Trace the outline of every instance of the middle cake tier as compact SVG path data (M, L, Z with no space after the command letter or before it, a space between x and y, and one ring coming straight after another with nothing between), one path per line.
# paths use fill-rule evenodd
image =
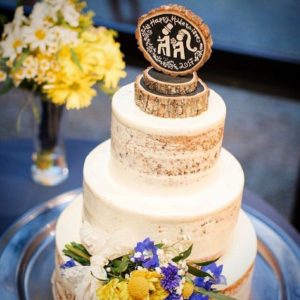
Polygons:
M223 136L226 111L226 107L222 98L211 89L208 101L208 109L199 115L193 117L173 119L169 118L162 118L145 113L135 104L134 83L122 87L114 96L112 104L112 149L113 163L116 164L116 168L122 168L148 182L167 185L187 184L198 181L213 169L219 157Z
M84 204L83 214L84 224L82 230L82 239L92 253L102 253L109 256L105 251L121 252L132 247L139 241L148 236L158 242L165 239L172 242L176 242L178 238L185 235L190 236L194 243L192 258L201 260L219 257L223 252L229 242L235 227L240 207L244 183L244 177L242 169L237 160L226 150L222 149L220 157L215 169L199 182L189 185L167 186L152 186L129 175L126 169L115 168L110 155L110 141L106 141L93 150L86 159L84 167L84 190L83 194Z

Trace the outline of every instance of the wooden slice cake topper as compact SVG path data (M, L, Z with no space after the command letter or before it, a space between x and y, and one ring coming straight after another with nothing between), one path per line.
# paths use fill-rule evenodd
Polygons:
M198 70L209 58L211 53L212 40L210 34L209 28L203 23L202 19L189 10L182 6L176 5L167 5L152 10L139 18L136 32L136 36L140 50L141 50L146 58L156 70L160 71L173 76L186 75Z

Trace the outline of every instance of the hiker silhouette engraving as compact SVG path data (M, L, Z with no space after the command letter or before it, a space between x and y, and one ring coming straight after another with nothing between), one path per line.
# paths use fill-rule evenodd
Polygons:
M200 18L194 15L187 13L181 15L181 8L178 6L171 6L175 13L166 12L162 9L154 11L147 15L142 16L139 21L136 33L139 45L144 54L145 58L151 63L154 68L167 74L175 76L188 74L200 68L210 56L212 42L207 27Z

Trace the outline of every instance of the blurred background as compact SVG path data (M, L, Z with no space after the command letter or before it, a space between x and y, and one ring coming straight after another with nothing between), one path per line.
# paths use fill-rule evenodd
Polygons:
M223 97L227 106L227 116L224 143L224 147L230 150L242 164L246 178L246 187L260 196L274 207L286 218L299 226L300 215L299 211L300 193L299 189L300 141L300 95L299 91L300 35L299 16L300 2L296 0L255 0L251 1L239 0L195 0L177 1L173 0L172 3L182 4L194 11L209 25L214 40L213 53L210 59L200 71L198 75ZM87 8L96 11L95 21L97 25L112 28L119 32L118 40L121 44L127 66L127 77L121 81L121 85L131 82L147 65L136 45L134 34L137 17L155 7L168 3L171 1L119 0L89 0ZM100 142L110 136L110 97L100 92L89 108L79 111L69 111L65 112L64 134L67 139L85 139ZM29 109L23 113L20 133L16 129L16 119L24 104L24 91L15 89L0 98L1 105L0 114L0 142L9 139L18 139L33 138L33 118ZM8 22L13 16L17 1L0 0L0 11L3 21ZM24 1L28 13L34 1Z

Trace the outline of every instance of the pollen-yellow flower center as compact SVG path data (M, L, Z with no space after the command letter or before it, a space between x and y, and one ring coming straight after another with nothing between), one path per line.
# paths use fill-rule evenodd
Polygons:
M22 41L20 39L16 39L13 43L13 48L15 49L21 46L22 46Z
M75 90L76 91L80 89L80 85L76 82L74 82L70 85L70 89Z
M141 300L146 299L149 295L149 285L148 280L142 277L133 277L129 280L128 285L128 292L131 297L137 300Z
M40 29L39 29L35 31L35 34L36 38L40 40L44 40L46 36L46 34L44 30Z

